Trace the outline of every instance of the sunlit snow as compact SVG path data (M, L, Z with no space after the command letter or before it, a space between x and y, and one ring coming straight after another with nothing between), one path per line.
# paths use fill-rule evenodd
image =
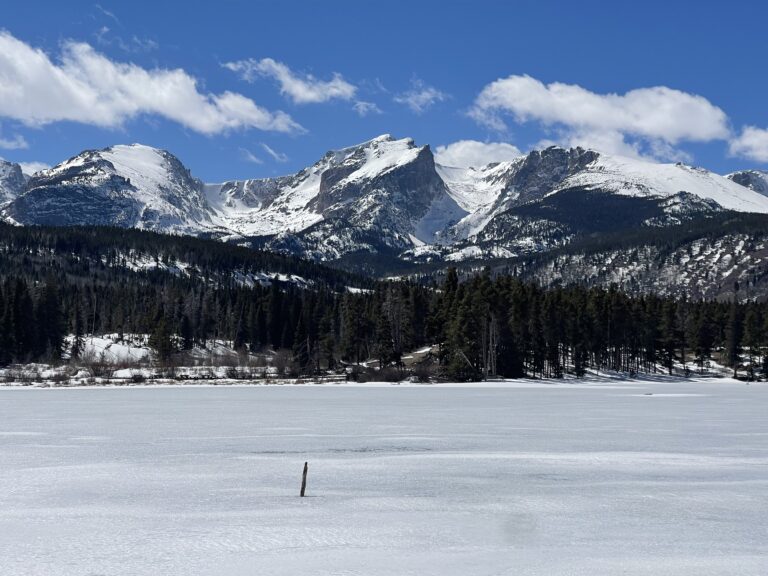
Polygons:
M294 386L101 389L0 389L0 574L73 575L425 575L717 575L762 576L768 563L766 532L768 510L767 385L728 381L622 381L607 379L553 383L529 382L458 386ZM308 498L297 497L303 461L309 461Z

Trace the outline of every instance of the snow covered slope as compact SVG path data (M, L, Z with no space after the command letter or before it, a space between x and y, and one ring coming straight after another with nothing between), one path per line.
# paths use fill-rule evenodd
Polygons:
M553 193L566 188L581 187L635 196L651 196L668 197L681 192L688 192L701 198L713 200L726 209L742 212L768 213L768 198L726 177L721 176L702 168L691 167L680 163L674 164L662 164L617 156L601 155L582 170L565 179Z
M244 236L275 236L269 247L322 259L333 259L355 251L375 251L382 246L398 249L436 240L438 233L468 213L450 195L435 169L434 159L428 146L417 147L411 139L395 139L387 134L358 145L326 153L318 162L294 175L276 178L227 182L218 187L208 186L208 198L224 226ZM378 238L379 247L360 240L362 235ZM351 229L358 238L346 237Z
M599 156L595 152L578 148L567 150L556 146L540 151L535 150L514 160L477 168L470 168L463 172L459 169L439 168L454 198L468 208L474 202L475 206L467 216L443 234L444 243L468 238L479 234L498 216L515 207L540 200L562 183L564 179L582 169Z
M497 201L502 194L509 186L509 174L515 171L526 158L522 157L512 162L493 163L479 168L461 168L437 165L437 172L446 184L450 195L460 207L469 213L452 228L449 234L444 234L444 242L453 238L465 238L478 232L484 227L493 216L498 206Z
M193 177L178 159L168 152L137 144L115 146L101 150L87 151L50 169L39 172L30 178L25 192L8 207L6 213L9 218L21 224L64 225L109 225L141 228L169 232L194 234L210 230L214 225L203 191L203 184Z
M768 214L768 173L752 170L723 177L703 169L677 164L663 164L603 154L589 149L552 147L534 151L509 161L468 168L437 165L428 145L417 146L412 139L383 135L360 144L328 152L312 165L292 175L203 185L172 153L136 144L87 151L26 181L17 165L0 162L0 212L7 221L22 224L65 225L107 225L150 229L155 231L224 237L270 250L326 261L375 254L418 261L422 256L452 260L482 257L504 257L543 251L566 244L584 234L597 234L620 227L665 227L727 210Z
M577 188L627 196L677 200L668 203L670 212L680 209L680 193L687 193L689 199L698 198L705 201L715 201L721 208L743 212L768 213L768 199L761 194L760 183L768 190L768 178L759 181L756 170L749 173L752 177L748 186L730 176L724 177L703 169L679 164L662 164L617 156L612 156L578 148L567 150L556 146L540 151L535 151L509 162L497 163L478 168L457 168L438 166L437 171L446 183L452 196L469 214L443 236L455 241L479 235L496 218L516 207L540 200L558 192Z

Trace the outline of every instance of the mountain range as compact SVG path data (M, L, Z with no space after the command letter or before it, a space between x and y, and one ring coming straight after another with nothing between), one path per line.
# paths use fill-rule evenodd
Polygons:
M762 231L768 229L768 172L747 170L723 176L702 168L607 155L590 149L551 147L531 152L509 161L468 168L440 165L428 145L417 146L413 140L383 135L361 144L328 152L312 165L292 175L209 184L198 180L172 153L137 144L86 151L54 167L25 177L19 165L0 161L0 218L16 225L113 226L209 237L378 274L441 268L454 263L470 268L490 264L556 282L618 283L630 289L692 292L705 297L728 295L739 281L755 286L755 293L763 294ZM606 261L617 262L604 270Z

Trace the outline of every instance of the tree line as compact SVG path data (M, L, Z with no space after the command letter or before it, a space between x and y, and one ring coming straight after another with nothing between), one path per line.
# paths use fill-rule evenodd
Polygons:
M752 377L768 372L760 351L768 345L768 309L765 304L687 300L650 296L630 296L614 288L560 287L548 289L510 276L493 277L486 271L462 283L452 268L438 286L400 281L371 283L371 288L351 291L334 283L317 282L310 288L276 280L268 284L221 283L169 274L131 275L100 269L100 274L74 274L71 268L52 268L42 280L19 269L0 272L0 365L79 358L85 334L150 334L157 361L168 362L179 352L222 339L243 352L289 351L296 374L309 374L355 366L373 358L377 367L404 371L413 350L430 349L424 356L435 376L464 381L493 377L557 378L569 373L581 376L589 370L613 370L636 373L678 369L703 370L712 359Z

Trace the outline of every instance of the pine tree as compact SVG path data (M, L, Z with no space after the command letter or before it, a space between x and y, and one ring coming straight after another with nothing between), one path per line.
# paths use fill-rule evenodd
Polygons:
M313 350L312 350L308 331L304 315L300 315L297 324L293 341L293 358L296 365L302 373L306 373L311 366L311 362Z
M42 288L37 307L37 326L39 334L37 339L40 353L52 360L60 360L64 338L64 324L57 284L53 276L49 276Z
M669 375L672 375L673 365L675 357L675 352L678 339L676 308L674 301L669 300L664 303L662 310L661 338L662 338L661 348L663 356L663 362L668 371Z
M155 353L155 357L160 364L165 364L169 362L175 351L175 347L172 339L172 335L169 329L165 318L161 318L157 323L149 339L149 345Z
M336 341L333 328L333 308L329 307L326 311L321 320L319 328L319 340L321 349L320 353L325 361L328 370L334 370L336 363L335 357Z
M375 354L378 358L379 362L379 367L383 368L399 360L399 356L396 351L392 335L392 329L388 314L384 313L379 315L376 325L375 346Z
M748 306L744 317L743 328L743 343L746 348L748 355L748 372L749 380L754 380L755 375L754 366L754 359L755 353L760 354L760 346L763 339L760 318L754 305Z
M351 294L345 294L342 304L342 329L341 346L342 358L349 361L359 364L363 358L364 320L362 316L363 312L360 300Z
M726 325L725 336L725 360L728 366L733 367L733 377L737 378L740 358L742 339L742 327L739 307L734 297L734 299L730 307Z
M70 351L70 357L73 359L80 359L85 347L84 340L84 331L82 313L79 300L75 304L74 310L73 327L73 339Z
M187 314L183 314L180 325L180 330L181 346L182 350L187 351L192 350L194 343L194 332L190 318Z
M17 362L25 362L33 358L35 351L39 349L37 335L35 331L35 318L33 302L26 284L19 278L15 283L13 299L11 306L11 324L13 348L13 360Z
M711 314L708 306L703 306L698 314L695 323L695 335L693 343L696 360L700 372L703 372L705 365L710 359L715 336Z
M11 363L14 345L12 339L13 331L10 308L10 303L4 296L3 286L0 284L0 366L5 366Z

